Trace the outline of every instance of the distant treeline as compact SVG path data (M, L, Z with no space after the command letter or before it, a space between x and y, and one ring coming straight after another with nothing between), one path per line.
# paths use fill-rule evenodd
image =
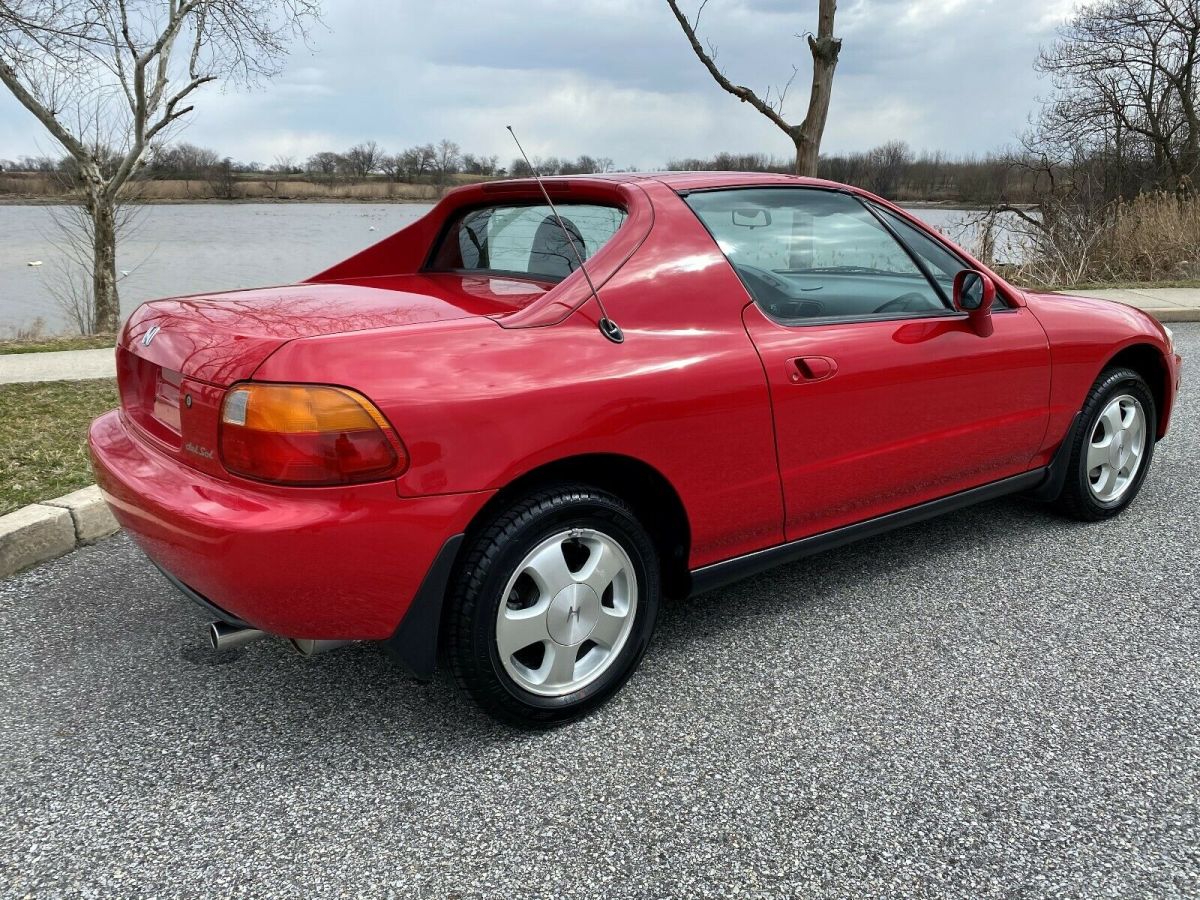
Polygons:
M301 177L327 183L384 180L396 182L446 184L459 175L483 178L528 176L532 171L524 159L516 158L505 168L497 156L464 152L456 142L444 140L390 153L373 141L362 142L340 152L322 151L303 159L288 155L277 156L271 164L238 161L209 148L183 143L152 147L139 174L143 180L207 180L219 183L222 178ZM1 173L54 176L67 188L77 180L76 166L70 157L28 156L15 160L0 160ZM612 158L582 155L577 158L539 157L533 161L543 175L591 174L615 171ZM115 167L116 155L99 151L103 167L107 156Z
M821 156L819 163L819 176L834 181L858 186L895 201L935 201L985 206L999 202L1020 203L1031 202L1035 195L1035 176L1024 160L1008 154L994 153L981 157L971 156L953 157L943 153L915 154L907 144L895 140L867 152ZM685 158L669 160L667 169L681 171L753 171L791 173L793 165L792 159L761 154L738 154L722 153L707 159Z
M210 149L183 142L154 148L138 176L133 193L146 199L210 199L346 197L352 199L432 199L451 185L492 178L530 176L530 167L520 157L503 166L497 156L466 152L454 141L444 140L390 152L369 140L339 152L325 150L303 159L281 154L271 164L238 161ZM939 153L914 154L906 143L890 142L867 152L821 157L821 177L860 186L897 201L937 201L978 205L1027 202L1034 194L1033 178L1028 168L1003 155L952 157ZM79 182L72 159L43 156L0 161L0 195L70 196ZM790 172L791 160L763 154L720 153L710 158L678 158L666 163L669 170L695 171L708 170ZM576 158L538 157L533 163L543 175L589 174L621 171L611 158L585 155Z

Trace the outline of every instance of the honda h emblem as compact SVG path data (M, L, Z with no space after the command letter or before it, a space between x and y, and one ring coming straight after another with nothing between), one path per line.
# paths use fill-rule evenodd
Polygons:
M141 340L141 342L144 347L148 347L160 330L160 326L154 325L147 331Z

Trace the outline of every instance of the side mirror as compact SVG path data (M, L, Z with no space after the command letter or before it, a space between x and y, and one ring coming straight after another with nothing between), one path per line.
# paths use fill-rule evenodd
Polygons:
M981 336L989 336L993 330L991 311L996 295L996 287L991 278L984 273L972 270L964 270L955 277L953 301L955 308L968 314L968 319L973 329Z

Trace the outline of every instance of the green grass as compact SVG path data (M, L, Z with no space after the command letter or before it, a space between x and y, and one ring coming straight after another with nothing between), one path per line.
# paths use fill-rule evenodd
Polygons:
M87 428L92 419L119 404L115 378L86 381L0 385L0 516L30 503L54 498L86 486L94 482L85 444Z
M71 350L111 348L115 347L115 336L111 334L98 334L94 335L80 335L56 337L43 337L25 340L0 340L0 355Z

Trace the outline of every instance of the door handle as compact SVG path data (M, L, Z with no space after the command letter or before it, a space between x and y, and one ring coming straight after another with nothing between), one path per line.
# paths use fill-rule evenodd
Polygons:
M788 360L788 369L789 379L794 383L812 383L826 380L833 377L837 372L837 362L831 358L818 356L808 356Z

